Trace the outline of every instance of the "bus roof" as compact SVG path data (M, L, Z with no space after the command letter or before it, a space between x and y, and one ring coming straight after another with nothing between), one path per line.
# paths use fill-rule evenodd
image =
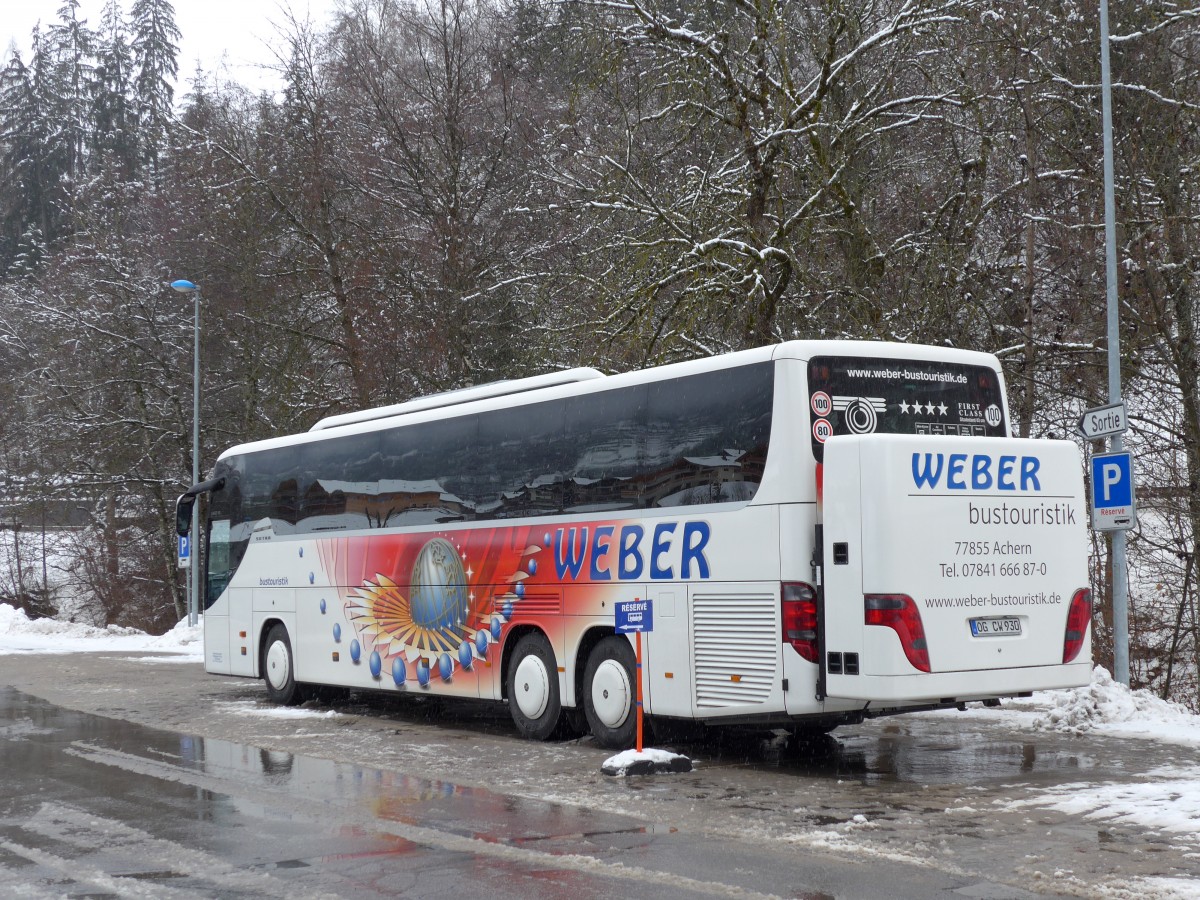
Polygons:
M993 354L956 348L893 342L837 340L797 340L606 376L592 368L577 368L424 396L398 404L327 417L319 421L309 431L237 445L226 449L219 458L319 441L328 438L386 429L395 425L402 418L416 422L502 407L516 397L519 404L632 385L776 359L808 360L820 356L845 356L884 359L940 360L950 363L980 366L1000 371L998 362ZM452 407L451 413L440 412Z
M368 421L410 414L426 410L458 405L481 399L534 391L562 384L568 384L605 377L603 373L593 368L580 367L519 379L503 380L427 395L397 404L322 418L309 431L318 431Z

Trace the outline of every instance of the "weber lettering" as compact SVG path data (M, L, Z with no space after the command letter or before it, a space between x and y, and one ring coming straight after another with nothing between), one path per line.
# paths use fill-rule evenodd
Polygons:
M1042 490L1038 474L1041 464L1037 456L1026 456L954 453L949 454L913 452L911 463L912 475L915 488L935 490L940 487L952 491L985 491L994 489L1003 491L1038 492Z

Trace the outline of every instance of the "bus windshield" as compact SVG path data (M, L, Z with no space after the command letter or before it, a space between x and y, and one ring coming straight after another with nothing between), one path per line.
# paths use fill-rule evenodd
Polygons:
M1000 379L991 368L943 362L826 356L813 358L808 365L810 407L812 414L811 444L816 461L823 460L823 442L833 435L883 433L970 436L1003 436L1007 435Z

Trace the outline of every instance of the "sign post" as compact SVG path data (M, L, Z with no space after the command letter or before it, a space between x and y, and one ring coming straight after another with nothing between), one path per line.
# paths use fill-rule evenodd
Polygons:
M1125 532L1135 524L1136 518L1131 460L1123 445L1123 434L1128 430L1128 415L1120 392L1119 337L1117 314L1115 245L1112 205L1111 126L1107 79L1108 49L1106 0L1101 0L1102 58L1105 81L1105 141L1107 278L1108 282L1109 391L1110 401L1108 405L1087 410L1079 418L1078 431L1087 440L1110 440L1110 452L1092 458L1093 530L1111 532L1114 651L1114 678L1123 685L1129 686L1128 639L1128 580L1125 553Z
M635 633L636 687L636 752L641 753L643 749L643 697L642 674L642 648L641 633L653 631L653 609L651 599L641 600L636 598L631 601L624 601L615 603L615 624L617 633Z
M1115 405L1121 401L1121 383L1117 247L1112 102L1108 0L1100 0L1099 5L1102 129L1104 190L1108 395L1109 402ZM1114 640L1114 678L1119 683L1129 687L1128 581L1125 532L1120 529L1112 534L1112 585ZM1110 451L1123 451L1124 447L1121 433L1111 435Z

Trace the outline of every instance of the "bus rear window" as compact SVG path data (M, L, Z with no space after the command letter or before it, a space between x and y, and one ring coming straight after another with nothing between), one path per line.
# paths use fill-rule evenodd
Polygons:
M881 433L983 436L1003 436L1007 434L999 375L992 369L944 362L837 357L816 357L809 362L808 371L812 450L818 462L822 459L823 442L833 435Z

